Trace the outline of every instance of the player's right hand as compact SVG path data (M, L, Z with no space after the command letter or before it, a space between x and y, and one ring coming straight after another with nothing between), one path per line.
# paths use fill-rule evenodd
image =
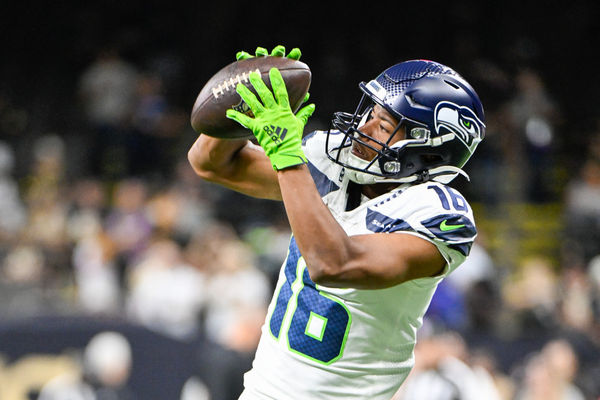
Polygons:
M283 45L277 45L269 54L267 49L262 47L257 47L255 51L255 55L251 55L251 54L245 51L240 51L236 53L236 60L241 60L256 57L266 56L271 55L269 56L285 57L296 60L299 60L302 54L299 48L293 48L287 55L285 54L286 50Z

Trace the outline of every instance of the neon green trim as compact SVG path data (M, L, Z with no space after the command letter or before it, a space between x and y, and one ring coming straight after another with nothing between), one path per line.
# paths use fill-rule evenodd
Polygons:
M288 349L290 348L289 344L288 335L289 330L292 320L297 308L297 300L300 292L303 288L304 284L302 280L302 274L305 267L306 269L306 264L302 256L298 260L296 268L296 278L291 286L292 293L282 322L282 326L280 332L280 339L282 330L285 334L285 338Z
M311 311L309 317L309 319L306 325L305 331L305 335L313 338L321 342L322 341L327 324L328 320L327 318L315 313ZM313 326L313 325L319 323L315 321L321 321L321 326L319 334L316 335L309 331L309 327Z
M341 358L344 352L350 329L352 322L352 314L348 308L343 302L327 293L320 291L319 290L319 294L337 303L342 306L345 310L348 316L348 320L346 328L340 349L339 355L333 359L329 363L323 363L327 365L332 363Z

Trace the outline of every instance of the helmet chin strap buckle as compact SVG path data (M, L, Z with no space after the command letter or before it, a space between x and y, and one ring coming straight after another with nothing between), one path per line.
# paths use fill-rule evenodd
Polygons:
M417 182L426 182L430 180L430 174L429 170L425 170L418 173Z

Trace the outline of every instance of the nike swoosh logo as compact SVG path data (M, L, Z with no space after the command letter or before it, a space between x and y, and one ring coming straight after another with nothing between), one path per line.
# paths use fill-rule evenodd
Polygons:
M457 229L461 228L465 226L465 224L451 225L447 224L447 220L444 220L440 225L440 229L443 231L448 231Z

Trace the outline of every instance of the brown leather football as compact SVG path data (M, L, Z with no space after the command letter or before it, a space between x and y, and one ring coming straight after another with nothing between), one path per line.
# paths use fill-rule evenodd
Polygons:
M191 124L196 132L219 138L245 138L252 137L252 133L235 122L226 117L226 110L231 108L252 116L252 113L236 91L235 87L239 83L243 84L256 94L249 80L248 76L251 71L258 71L268 87L272 90L269 78L269 70L274 67L279 69L286 85L292 110L296 112L300 107L311 83L311 71L305 63L290 58L270 56L262 56L236 61L226 66L216 73L205 85L200 92L195 102L191 115Z

